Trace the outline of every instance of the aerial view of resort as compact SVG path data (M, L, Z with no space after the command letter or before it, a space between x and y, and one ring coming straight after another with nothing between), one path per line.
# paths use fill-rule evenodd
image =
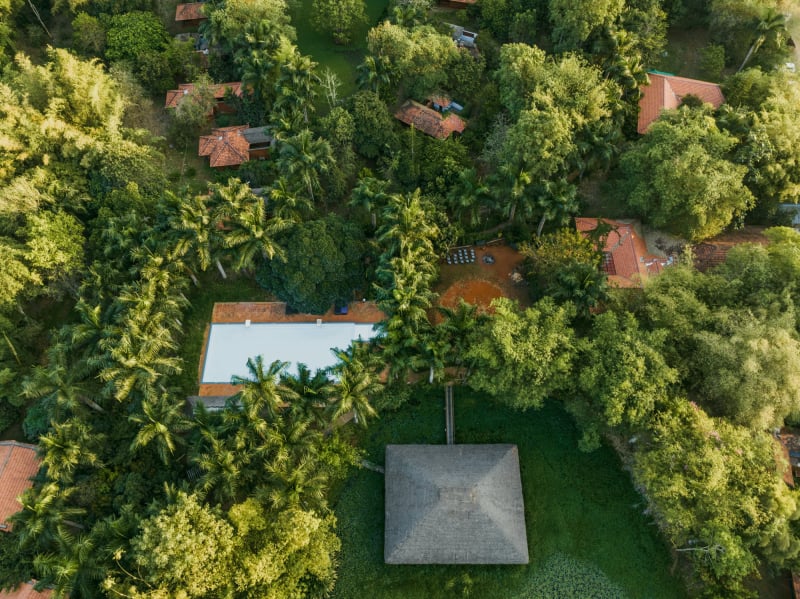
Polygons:
M104 0L0 0L0 599L800 599L800 3L796 0Z

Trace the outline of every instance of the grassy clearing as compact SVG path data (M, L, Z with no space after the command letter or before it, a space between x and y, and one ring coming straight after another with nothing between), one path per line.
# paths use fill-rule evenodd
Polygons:
M355 90L356 67L362 62L366 48L366 35L370 28L377 24L388 4L388 0L366 0L367 23L358 29L353 38L353 43L348 46L335 45L328 36L320 33L313 28L309 15L313 14L313 0L301 0L293 18L293 24L297 32L297 45L301 52L312 57L319 65L318 73L321 73L325 68L329 68L338 76L342 83L339 93L342 98L351 95Z
M655 69L690 78L703 79L705 76L701 68L702 51L709 43L710 39L708 30L703 28L689 29L681 29L671 28L667 36L667 49L658 64L654 66Z
M605 447L589 455L577 451L577 433L570 419L560 406L552 402L541 410L519 413L484 401L466 389L459 387L456 391L456 440L461 443L515 442L519 447L526 511L526 524L531 563L526 566L388 566L383 563L383 476L369 470L358 471L348 481L334 504L343 545L335 598L344 599L363 597L367 588L372 599L405 599L468 596L503 599L578 597L646 597L654 599L685 597L682 584L669 574L670 556L654 528L642 514L643 504L612 450ZM371 461L383 464L386 443L444 443L443 395L439 388L417 394L413 402L396 413L386 414L365 433L362 442Z

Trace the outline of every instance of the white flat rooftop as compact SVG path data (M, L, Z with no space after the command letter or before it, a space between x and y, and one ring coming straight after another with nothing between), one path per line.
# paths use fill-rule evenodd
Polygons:
M356 339L366 341L376 336L372 323L324 322L320 325L313 323L253 323L249 325L242 323L211 323L203 366L201 384L218 383L229 384L233 376L248 377L247 360L262 355L266 366L277 360L291 363L290 372L296 372L296 364L303 363L313 372L334 365L336 360L331 350L337 348L344 350Z

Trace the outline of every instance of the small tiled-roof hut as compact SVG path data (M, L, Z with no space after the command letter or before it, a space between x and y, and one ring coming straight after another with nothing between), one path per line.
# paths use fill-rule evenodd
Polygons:
M208 156L211 168L217 168L231 166L237 166L249 160L249 143L243 132L248 129L248 125L240 125L213 129L210 135L200 137L198 156Z
M35 446L11 441L0 441L0 530L10 531L11 527L8 518L22 509L22 505L18 502L18 497L25 491L32 486L31 478L37 474L40 464Z
M195 2L191 3L177 4L176 10L175 21L178 23L189 26L194 26L198 25L207 18L203 10L204 2Z
M223 102L229 91L233 96L241 97L243 92L241 82L227 82L223 83L213 84L209 86L214 98L217 103L217 110L224 112L231 112L234 110ZM181 101L193 93L195 89L195 85L191 83L178 84L178 90L170 90L166 93L165 108L176 108Z
M604 261L602 267L608 276L609 281L619 287L639 287L649 275L656 274L662 270L663 263L667 262L649 254L646 244L642 236L636 231L636 223L632 221L622 221L581 217L575 217L575 224L578 231L587 235L598 227L601 221L610 227L610 231L606 237L603 252Z
M717 108L723 104L725 99L720 86L713 83L671 75L651 72L647 74L651 83L642 87L642 96L639 102L640 110L638 120L637 131L641 134L645 133L650 124L657 119L663 109L673 109L678 108L685 97L689 95L696 96L705 103L708 103Z
M213 129L210 135L200 137L198 155L209 157L210 167L215 168L237 166L252 159L268 157L273 138L267 134L264 128L251 128L247 125L239 125Z
M385 459L385 562L389 564L525 564L529 561L522 490L517 446L508 444L488 444L484 445L387 445Z
M458 116L452 113L444 116L435 110L412 100L408 100L399 107L394 116L402 122L409 125L430 136L440 139L445 139L454 133L462 134L467 124Z

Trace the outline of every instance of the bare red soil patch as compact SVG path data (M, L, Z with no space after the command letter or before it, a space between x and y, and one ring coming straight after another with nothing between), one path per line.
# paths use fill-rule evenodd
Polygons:
M521 269L523 258L521 254L512 248L505 245L495 245L491 246L473 246L476 256L475 262L470 264L440 264L440 279L437 291L440 293L440 304L447 307L457 307L460 298L469 303L477 305L485 309L489 307L491 301L499 297L507 297L518 301L522 304L528 304L529 298L527 286L519 282L515 282L516 275Z
M480 306L487 309L493 300L504 295L502 289L497 285L489 281L477 279L470 280L460 280L451 285L447 290L440 298L440 305L452 308L457 307L461 299L468 303Z

